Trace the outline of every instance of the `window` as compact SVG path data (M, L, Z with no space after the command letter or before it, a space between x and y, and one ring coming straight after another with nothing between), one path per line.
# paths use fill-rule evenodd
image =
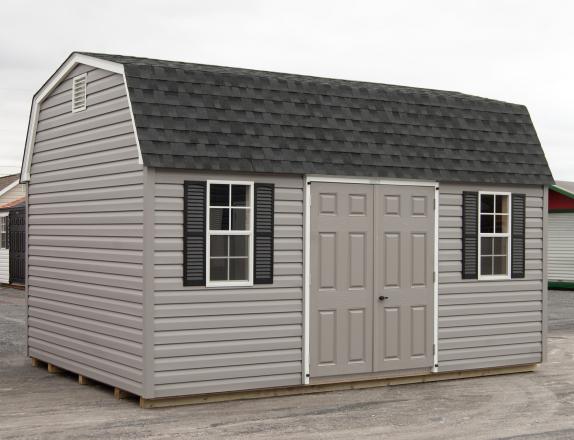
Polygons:
M510 194L506 193L488 193L480 192L479 217L479 272L481 277L508 277L510 264L510 212L509 208L510 204Z
M5 249L9 248L8 247L8 216L4 216L0 217L0 248Z
M207 252L206 271L207 285L229 284L236 285L248 285L252 283L252 272L251 268L253 243L253 184L249 182L213 182L208 182L207 193L208 204L207 209L206 246Z

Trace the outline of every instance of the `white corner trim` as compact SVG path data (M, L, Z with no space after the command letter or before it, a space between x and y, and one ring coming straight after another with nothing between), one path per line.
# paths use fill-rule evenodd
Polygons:
M17 186L20 182L17 180L16 180L1 190L0 191L0 197L2 196Z
M140 145L135 126L135 121L132 108L126 81L124 68L123 64L109 61L83 54L73 53L59 68L35 95L33 99L28 129L20 179L22 183L30 181L30 169L39 113L40 105L52 91L56 87L61 83L73 68L80 64L82 64L120 74L123 76L134 132L138 149L139 163L143 164Z
M303 258L304 262L304 292L303 315L304 320L303 325L304 336L303 339L303 360L302 383L308 386L310 379L310 253L310 242L311 236L310 231L311 223L310 219L311 215L311 183L306 176L304 180L304 254Z
M135 119L128 87L126 78L125 73L122 65L122 71L123 81L124 85L130 113L133 131L136 143L138 155L138 163L143 166L143 158L136 125Z

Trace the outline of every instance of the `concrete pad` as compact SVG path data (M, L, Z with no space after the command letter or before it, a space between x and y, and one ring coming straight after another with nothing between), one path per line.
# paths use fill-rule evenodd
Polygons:
M533 373L407 385L245 401L236 401L165 409L141 410L136 399L114 400L113 388L100 385L79 386L75 374L49 374L45 368L34 368L25 356L24 307L23 291L0 289L0 438L5 439L41 438L46 439L137 438L156 439L205 439L209 438L258 439L345 439L364 438L400 440L407 439L506 439L574 439L574 292L550 291L550 332L548 361Z

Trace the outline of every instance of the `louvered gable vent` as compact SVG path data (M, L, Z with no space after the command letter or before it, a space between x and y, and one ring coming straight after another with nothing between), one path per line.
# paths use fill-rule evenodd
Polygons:
M86 109L86 97L87 75L83 74L73 78L72 93L72 112L82 111Z

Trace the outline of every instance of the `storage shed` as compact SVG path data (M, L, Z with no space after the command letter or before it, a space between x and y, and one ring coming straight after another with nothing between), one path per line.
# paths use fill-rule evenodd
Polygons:
M557 181L555 185L550 186L548 207L549 213L548 271L549 283L550 288L574 289L574 182L562 181Z
M0 284L6 284L10 282L10 273L9 218L10 210L17 205L21 204L25 195L25 185L20 183L18 174L14 174L0 177Z
M409 376L420 377L455 372L532 365L542 362L546 349L546 192L553 179L526 107L452 92L111 55L73 53L34 97L21 178L28 186L28 352L29 356L141 396L144 402L180 396L277 388L302 392L320 384Z

